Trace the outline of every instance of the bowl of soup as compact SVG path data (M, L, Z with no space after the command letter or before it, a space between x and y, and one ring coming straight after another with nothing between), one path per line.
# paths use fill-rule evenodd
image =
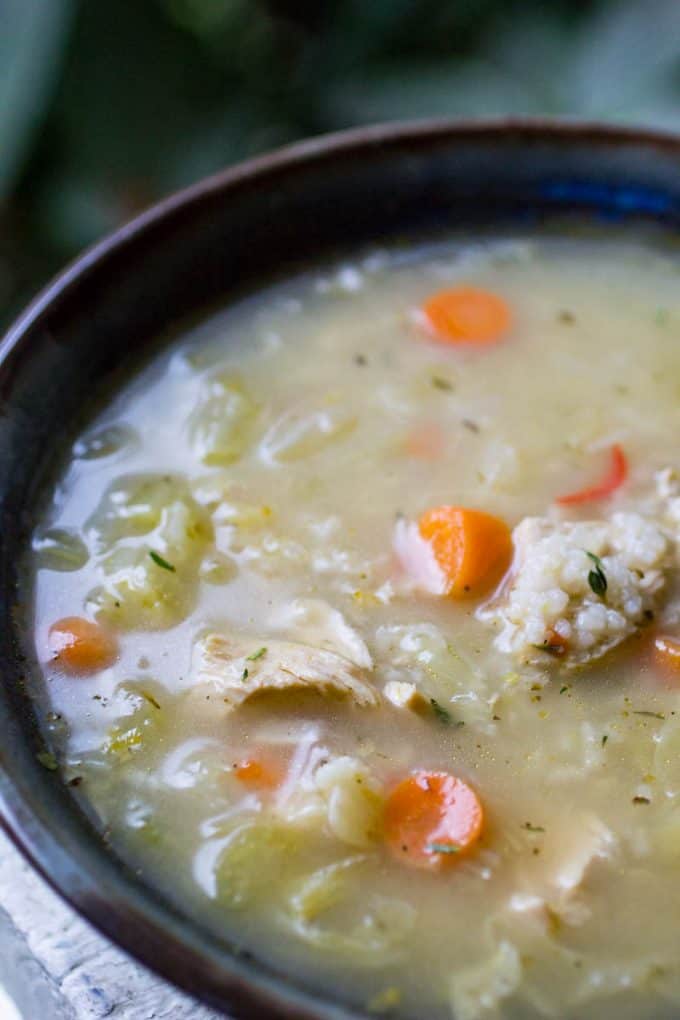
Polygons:
M680 993L680 469L676 440L680 419L680 140L586 125L511 124L442 123L384 127L315 140L228 171L160 204L84 255L43 293L10 331L0 352L2 545L0 794L4 826L38 869L88 920L141 961L231 1016L337 1020L380 1015L413 1020L481 1020L492 1017L676 1017Z

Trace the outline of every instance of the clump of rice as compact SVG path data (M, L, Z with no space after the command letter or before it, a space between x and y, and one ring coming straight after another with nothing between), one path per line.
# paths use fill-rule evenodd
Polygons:
M480 618L498 628L495 645L501 651L533 660L546 656L540 648L561 643L565 651L565 661L572 664L587 662L605 653L651 619L666 584L666 575L674 560L675 550L671 534L663 525L636 512L617 512L606 520L583 522L563 522L542 518L526 518L513 530L515 557L509 578L499 596L477 612ZM591 577L598 567L597 557L606 582L606 590Z

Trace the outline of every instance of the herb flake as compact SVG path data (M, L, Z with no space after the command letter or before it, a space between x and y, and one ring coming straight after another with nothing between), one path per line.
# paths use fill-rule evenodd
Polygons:
M561 657L564 653L564 646L553 643L550 643L547 638L543 643L537 644L533 644L532 647L555 657Z
M599 597L604 598L608 586L606 577L601 559L593 553L586 550L586 554L595 566L594 570L589 571L588 576L588 582L593 592Z
M248 676L249 676L249 672L247 668L244 668L241 680L243 681L247 680Z
M665 715L662 713L649 710L635 710L631 713L634 715L645 717L653 718L661 720L665 720Z
M532 823L528 821L523 824L522 828L529 832L534 833L545 833L545 828L541 826L537 826L532 824Z
M161 709L161 705L153 695L146 691L141 691L140 693L143 698L156 709L159 710Z
M430 698L430 704L434 714L440 722L446 725L450 725L452 721L451 714L434 698Z
M267 646L262 646L256 651L246 657L246 661L255 661L261 658L266 654L267 650Z
M149 556L157 566L170 572L176 572L176 567L170 563L154 550L149 550Z
M455 854L460 852L460 848L457 844L449 843L442 843L437 842L428 844L426 848L428 852L436 854Z

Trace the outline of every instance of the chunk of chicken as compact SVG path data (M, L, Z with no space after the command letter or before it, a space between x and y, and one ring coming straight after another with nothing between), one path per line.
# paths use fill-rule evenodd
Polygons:
M325 747L317 744L301 747L294 757L286 782L279 790L276 799L276 812L289 824L323 831L352 846L367 848L380 839L384 799L382 787L366 765L355 757L347 755L335 756Z
M269 621L271 626L287 636L304 644L328 650L350 660L358 666L367 669L372 669L373 665L371 656L365 643L356 630L351 627L340 612L323 600L310 598L297 598L276 610Z
M199 640L194 649L192 668L193 689L196 695L202 694L211 700L219 697L229 712L255 695L266 692L302 689L314 690L321 694L350 697L359 707L376 706L379 702L378 692L363 679L364 670L345 657L332 652L297 643L214 633L209 633Z
M501 926L501 934L508 935L517 930L518 918L549 935L560 924L577 926L586 922L591 915L587 893L590 882L597 882L598 876L613 868L619 859L619 840L598 816L591 812L567 811L557 824L551 825L541 840L541 853L530 872L522 878L508 903L507 927Z

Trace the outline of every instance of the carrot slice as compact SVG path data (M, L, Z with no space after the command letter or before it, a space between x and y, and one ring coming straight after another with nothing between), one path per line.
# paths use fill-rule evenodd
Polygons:
M279 762L267 761L257 758L247 758L236 764L234 768L234 774L239 781L247 785L267 789L274 789L281 784L285 771Z
M460 598L469 595L478 595L498 581L508 568L512 555L512 541L509 528L504 521L482 511L445 505L428 510L419 520L419 533L431 546L434 556L446 579L445 594Z
M467 285L435 293L426 300L422 307L428 330L438 342L458 344L462 343L487 344L499 341L511 326L511 314L507 304L501 297L491 292Z
M620 487L626 481L628 474L628 461L620 444L614 444L610 452L610 468L604 479L598 484L557 498L556 502L561 505L574 505L594 501L608 497Z
M680 642L676 639L664 636L657 636L654 641L653 657L655 665L665 674L673 676L677 679L680 679Z
M545 651L558 657L564 655L568 649L568 640L553 628L548 628L545 633L545 636L542 647L546 650Z
M384 816L384 834L389 851L399 860L411 866L437 871L445 869L472 851L480 838L483 829L484 815L481 803L474 791L463 781L446 772L417 771L399 783L388 796Z
M49 647L62 668L69 673L89 673L103 669L113 664L118 656L117 644L113 636L100 625L80 617L67 617L56 622L50 627L48 639Z
M414 458L430 461L438 460L442 456L444 451L445 439L443 431L437 423L422 423L414 428L405 439L404 450L407 455Z

